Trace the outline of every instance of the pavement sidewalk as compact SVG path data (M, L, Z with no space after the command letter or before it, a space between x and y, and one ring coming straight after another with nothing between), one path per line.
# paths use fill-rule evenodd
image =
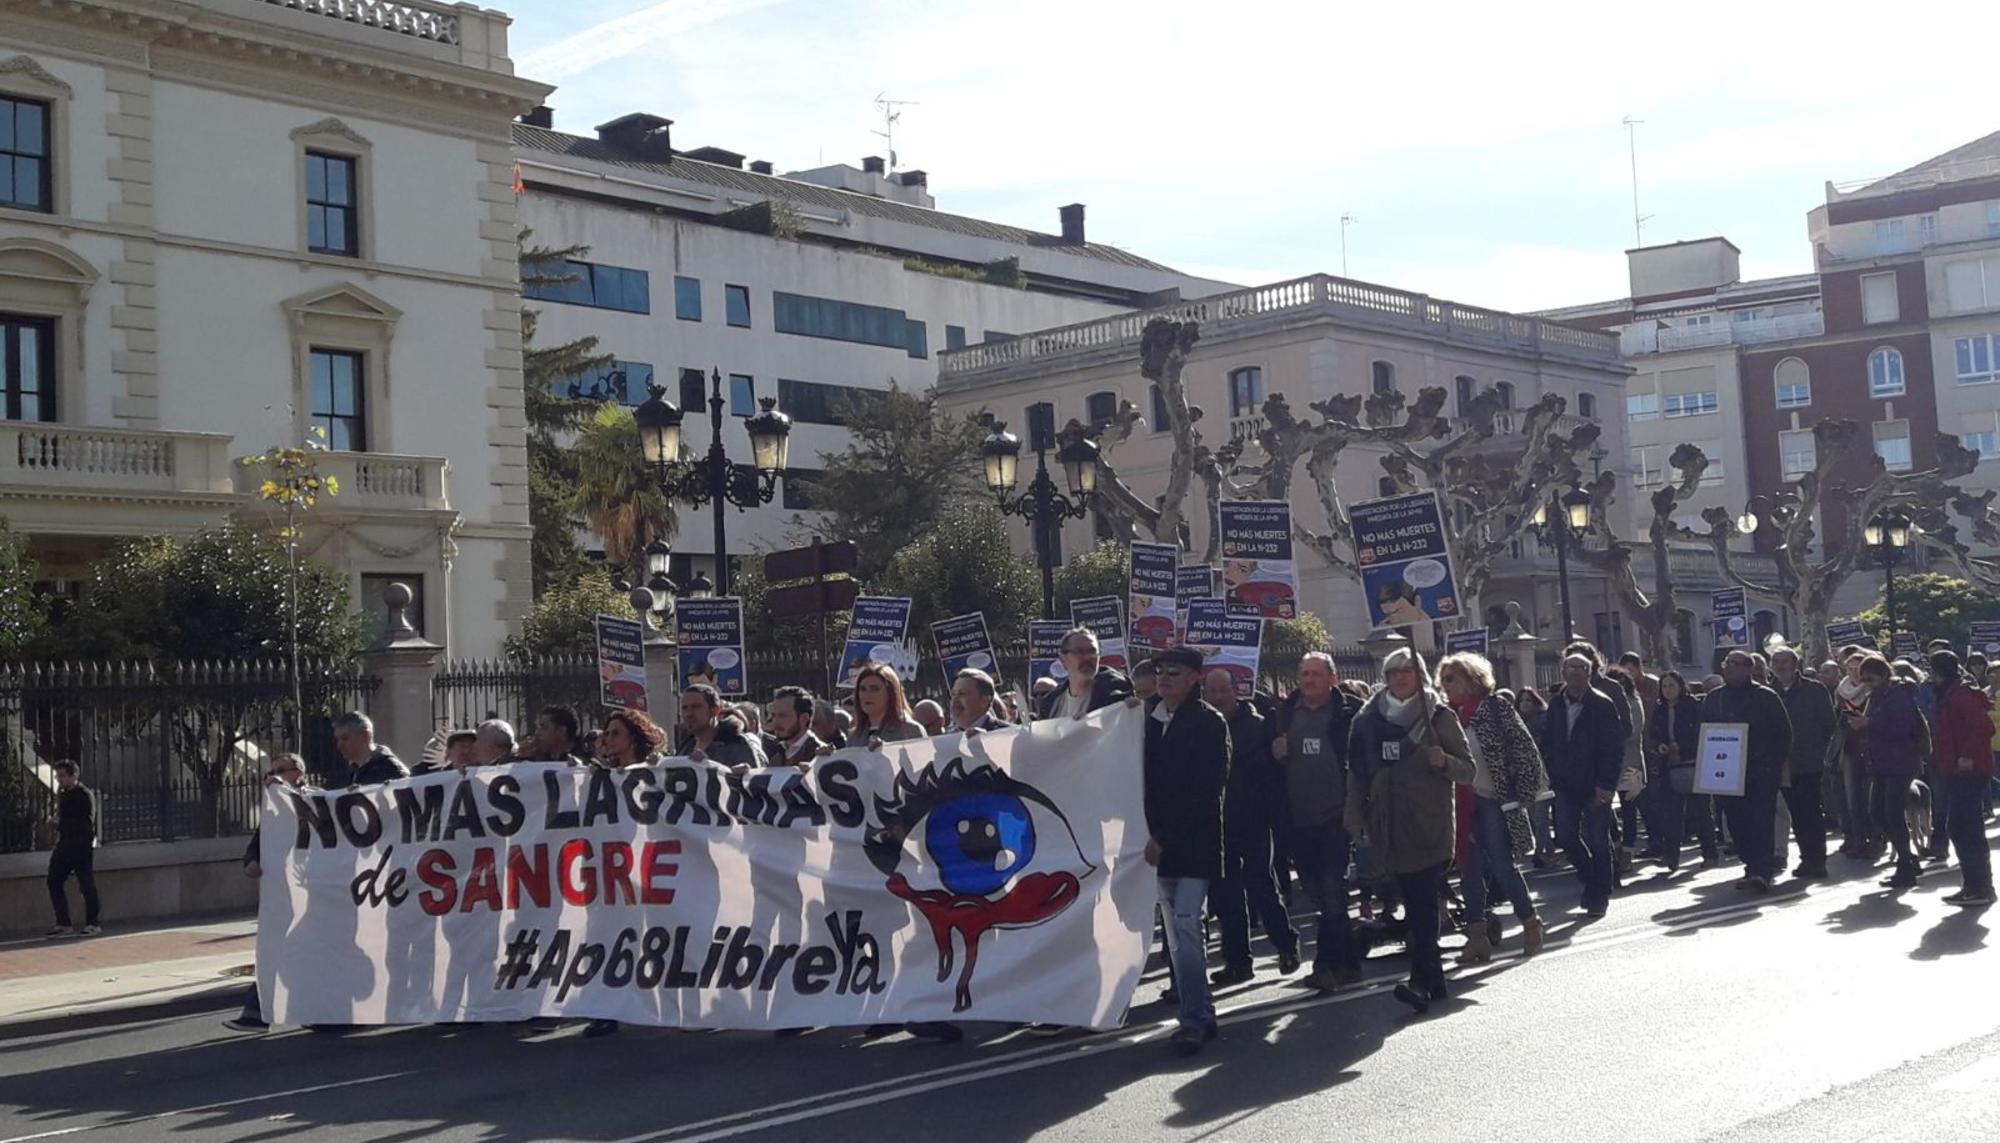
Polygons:
M249 981L254 958L256 922L251 916L240 919L112 933L87 938L29 939L0 942L0 1026L53 1020L76 1015L189 1000L210 993L239 993Z

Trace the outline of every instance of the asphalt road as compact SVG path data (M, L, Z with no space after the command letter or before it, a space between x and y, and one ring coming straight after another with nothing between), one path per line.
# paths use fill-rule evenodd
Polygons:
M960 1046L826 1031L784 1041L765 1034L629 1029L617 1037L585 1041L574 1028L487 1026L245 1036L223 1030L220 1012L102 1016L0 1042L0 1143L50 1138L106 1143L151 1140L571 1140L666 1143L718 1140L1133 1140L1508 1140L1951 1141L2000 1139L2000 954L1988 948L1995 915L1951 909L1938 899L1959 886L1955 873L1933 874L1907 895L1876 889L1876 875L1835 858L1837 880L1750 901L1729 886L1734 871L1641 876L1601 921L1583 923L1567 877L1537 878L1551 924L1548 951L1524 963L1513 940L1491 966L1456 976L1454 1000L1415 1020L1386 994L1403 969L1393 953L1374 959L1363 987L1327 997L1283 985L1266 957L1261 980L1221 994L1225 1038L1191 1061L1171 1056L1163 1040L1171 1025L1158 972L1147 975L1126 1032L1049 1040L977 1024Z

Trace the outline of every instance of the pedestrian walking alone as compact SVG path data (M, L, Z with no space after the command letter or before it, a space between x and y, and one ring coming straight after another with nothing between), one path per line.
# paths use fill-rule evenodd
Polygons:
M80 935L91 936L100 932L100 900L94 876L94 857L98 836L96 793L81 783L78 764L70 759L57 762L53 768L58 788L56 802L56 839L49 859L47 882L55 923L47 935L51 938L76 935L67 895L67 881L74 876L84 903L84 923Z

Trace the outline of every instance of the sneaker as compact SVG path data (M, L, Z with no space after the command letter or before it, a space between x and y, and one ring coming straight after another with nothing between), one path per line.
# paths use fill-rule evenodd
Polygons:
M1917 883L1919 876L1918 870L1913 866L1903 866L1899 865L1891 875L1877 883L1883 888L1899 890L1911 888Z
M1971 890L1959 895L1958 899L1950 903L1960 907L1983 907L1990 906L1996 903L1996 895L1993 889L1985 889Z
M1545 934L1543 922L1537 917L1529 917L1523 921L1522 946L1523 955L1531 957L1542 951Z
M1827 868L1823 863L1802 863L1792 871L1792 876L1797 879L1806 880L1825 880L1829 875Z
M1206 1042L1219 1038L1219 1028L1212 1023L1203 1028L1180 1027L1171 1035L1169 1042L1175 1054L1182 1056L1192 1056L1199 1053Z
M80 931L81 936L88 937L98 935L102 932L100 925L95 924L86 924Z
M1169 1004L1178 1004L1179 998L1179 994L1177 988L1170 986L1163 991L1160 998L1161 1002Z
M1592 918L1604 918L1608 911L1608 902L1600 900L1592 900L1584 902L1583 909L1586 915Z
M1397 984L1393 990L1393 995L1395 999L1409 1006L1415 1014L1422 1015L1429 1011L1430 999L1407 984Z
M45 933L45 939L55 939L76 935L73 927L65 925L56 925Z
M1280 950L1278 962L1280 975L1289 975L1297 971L1301 964L1297 949Z
M1249 982L1255 978L1254 969L1248 966L1224 967L1210 974L1211 985L1222 986L1230 986Z

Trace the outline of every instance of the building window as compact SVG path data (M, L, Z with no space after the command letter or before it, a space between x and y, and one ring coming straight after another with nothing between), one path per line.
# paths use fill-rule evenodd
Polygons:
M1938 216L1934 213L1918 216L1920 245L1927 246L1936 244L1938 240Z
M1262 371L1260 367L1248 366L1231 371L1228 375L1231 418L1260 414L1265 397Z
M1169 431L1170 427L1167 405L1161 385L1153 384L1150 388L1150 400L1153 432L1158 433Z
M1494 386L1495 390L1499 397L1499 407L1504 410L1511 410L1515 408L1515 389L1513 383L1506 381L1497 381Z
M412 596L405 615L419 637L427 637L424 613L424 578L420 573L361 573L361 597L367 641L371 645L387 631L388 615L385 599L385 591L391 584L400 583L408 587Z
M556 260L524 267L522 294L524 298L551 301L643 314L650 313L649 277L646 271L572 260Z
M1596 647L1608 658L1613 658L1622 653L1622 624L1619 611L1594 613L1594 622Z
M1631 450L1633 483L1636 488L1652 488L1664 484L1666 479L1663 459L1664 445L1635 446Z
M367 447L364 412L364 361L361 353L314 348L310 352L312 401L311 424L324 432L327 448L338 451L365 451Z
M1870 393L1871 398L1887 398L1905 394L1903 358L1899 351L1893 348L1884 347L1876 350L1869 356L1868 365Z
M736 285L725 285L726 322L730 327L751 328L750 296L747 287Z
M1371 380L1373 392L1380 394L1393 391L1395 387L1395 370L1393 364L1386 361L1377 360L1371 363Z
M1777 409L1787 409L1805 407L1811 403L1810 373L1807 365L1799 358L1787 358L1779 363L1774 372L1774 379Z
M1675 610L1673 625L1673 633L1675 661L1679 664L1690 664L1696 661L1694 651L1694 616L1693 611L1684 608Z
M966 329L961 326L946 324L945 329L948 352L964 349L967 344Z
M53 180L50 132L50 107L48 103L11 97L0 97L0 207L46 212L53 212Z
M757 407L755 383L753 375L741 374L729 374L728 381L729 414L733 416L746 418L755 415Z
M802 295L773 292L773 327L777 332L900 349L915 357L928 356L923 323L910 320L903 311Z
M2000 201L1985 203L1986 232L1989 237L2000 237Z
M1664 416L1669 419L1717 413L1719 408L1718 395L1715 390L1692 393L1668 394L1664 400Z
M2000 254L1966 258L1944 263L1947 308L1954 313L1962 313L1982 311L2000 303Z
M1902 219L1877 220L1874 224L1875 249L1877 253L1886 254L1898 253L1905 249L1904 224Z
M1660 401L1658 393L1627 394L1627 420L1635 422L1657 420L1660 414Z
M874 391L855 387L786 379L777 381L779 406L796 423L834 425L843 424L845 415L851 405L869 398Z
M708 410L709 388L708 378L701 370L682 368L679 373L680 407L685 416L699 419Z
M1699 482L1700 486L1711 486L1723 483L1725 473L1724 446L1720 439L1692 441L1701 450L1708 461ZM1663 452L1670 454L1671 446L1662 446Z
M2000 338L1987 335L1974 335L1955 340L1956 381L1961 385L1984 384L2000 379L2000 371L1996 371L1995 360L2000 354Z
M2000 458L2000 412L1984 411L1982 412L1961 414L1959 421L1959 440L1963 446L1978 453L1981 461Z
M654 378L654 367L647 363L619 360L606 361L580 374L552 381L552 389L556 396L596 402L613 402L626 407L635 407L645 400Z
M1109 425L1116 419L1118 408L1118 397L1114 392L1101 391L1090 394L1086 399L1086 418L1093 427L1102 428Z
M786 470L783 480L782 503L785 509L810 510L815 507L813 494L816 486L824 474L823 470L794 468Z
M1896 275L1892 272L1862 275L1860 279L1864 324L1878 324L1891 323L1900 319Z
M1595 419L1597 415L1595 394L1579 393L1577 400L1577 416L1588 419Z
M1780 431L1779 436L1782 474L1784 478L1791 479L1814 470L1817 463L1815 439L1812 430Z
M306 155L308 248L310 252L354 257L360 252L357 170L357 161L351 157L308 151Z
M694 321L698 322L702 320L702 310L699 278L676 276L674 280L676 317L681 320Z
M1454 380L1458 407L1461 416L1465 415L1475 398L1476 386L1476 380L1472 377L1465 375L1457 375Z
M1913 463L1909 433L1909 422L1905 420L1875 422L1873 427L1874 447L1889 471L1908 471L1912 469Z
M51 319L0 314L0 420L52 422L57 418L54 323Z

